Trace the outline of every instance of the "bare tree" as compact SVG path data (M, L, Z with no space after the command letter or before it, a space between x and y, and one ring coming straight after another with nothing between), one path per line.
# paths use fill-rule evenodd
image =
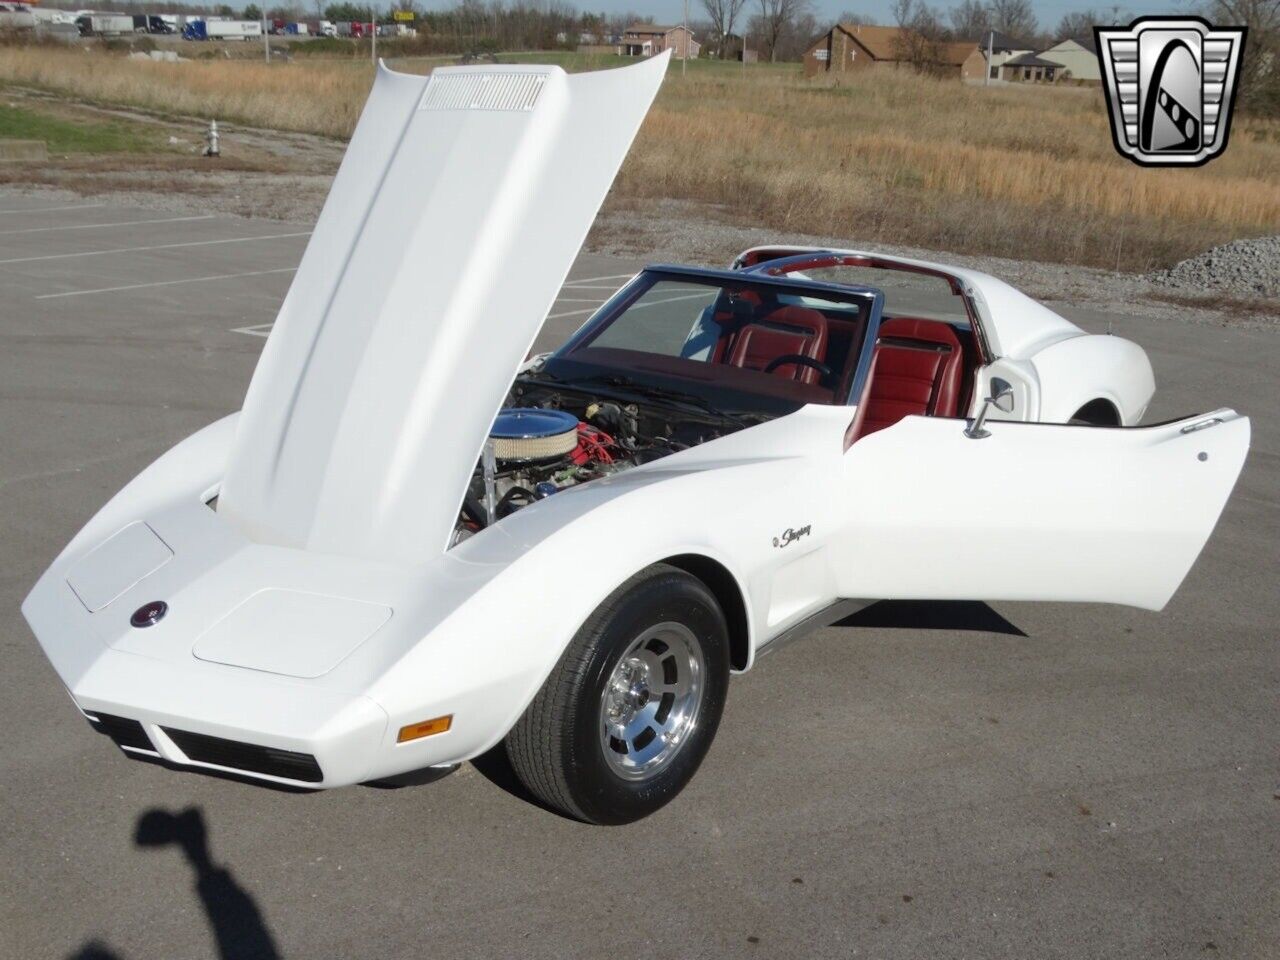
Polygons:
M798 16L810 11L810 0L758 0L760 12L758 18L758 32L764 44L768 49L771 62L776 62L780 40L793 28Z
M1071 38L1088 37L1093 37L1093 26L1107 22L1103 15L1091 9L1085 11L1069 13L1063 16L1053 34L1053 38L1058 41Z
M989 7L991 28L1017 39L1031 39L1040 31L1030 0L990 0Z
M963 0L960 4L950 10L948 16L953 30L957 38L967 40L976 40L984 37L991 28L991 17L989 9L981 0Z
M1249 111L1266 116L1280 116L1280 0L1204 0L1202 8L1210 22L1221 26L1244 25L1248 27L1248 35L1240 68L1238 83L1241 106Z
M733 33L734 24L744 5L746 0L700 0L711 22L713 31L719 39L718 48L719 58L723 60L728 37Z
M890 11L901 32L895 42L899 57L910 63L919 71L933 71L941 60L941 43L945 38L945 32L937 13L922 0L892 0Z
M846 10L840 14L837 22L858 25L876 25L877 22L874 16L864 12L852 11Z

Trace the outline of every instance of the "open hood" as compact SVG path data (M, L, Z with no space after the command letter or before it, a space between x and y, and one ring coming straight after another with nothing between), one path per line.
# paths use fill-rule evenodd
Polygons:
M380 70L321 215L250 384L219 498L219 512L256 542L414 564L446 549L468 479L512 378L542 325L666 72L667 54L632 67L571 76L555 66L442 67L428 77Z

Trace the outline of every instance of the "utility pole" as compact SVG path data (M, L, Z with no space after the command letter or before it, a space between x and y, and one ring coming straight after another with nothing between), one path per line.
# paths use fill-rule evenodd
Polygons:
M376 69L377 61L376 47L377 45L377 18L376 5L371 4L371 56L372 62Z
M262 28L264 40L264 51L265 61L270 64L270 51L268 25L265 5L262 14Z
M688 0L684 0L682 25L683 29L683 41L684 45L682 61L682 79L686 76L690 39L688 27Z
M988 30L988 39L986 65L986 71L984 79L984 86L989 86L991 77L993 53L993 44L994 30Z

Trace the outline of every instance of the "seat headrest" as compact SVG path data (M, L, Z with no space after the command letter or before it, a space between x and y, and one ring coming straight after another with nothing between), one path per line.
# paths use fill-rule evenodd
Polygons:
M882 321L879 330L879 336L907 340L914 340L946 346L957 352L961 349L959 340L950 324L943 321L908 317L893 317Z

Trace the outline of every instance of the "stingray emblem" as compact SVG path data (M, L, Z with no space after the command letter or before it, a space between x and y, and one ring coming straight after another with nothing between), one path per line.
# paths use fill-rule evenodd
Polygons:
M1121 154L1143 166L1198 166L1219 155L1226 147L1240 61L1246 34L1245 27L1215 27L1198 17L1150 17L1137 18L1128 28L1095 27L1095 38L1109 110L1114 144Z
M785 547L803 537L808 536L811 532L811 525L806 525L799 528L789 528L779 536L773 538L772 543L775 548L780 548Z

